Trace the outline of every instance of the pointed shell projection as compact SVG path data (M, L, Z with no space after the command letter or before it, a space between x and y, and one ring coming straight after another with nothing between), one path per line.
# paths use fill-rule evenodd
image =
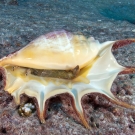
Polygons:
M60 31L56 31L39 37L28 44L28 45L17 52L1 59L0 62L0 70L2 73L5 83L4 90L9 92L14 98L17 104L20 104L20 95L25 94L30 97L34 97L37 99L38 107L38 113L40 121L43 123L45 122L46 112L46 108L45 104L48 99L56 95L64 93L69 93L72 97L74 102L72 104L75 111L85 127L89 129L89 124L85 118L83 110L81 103L81 99L85 94L92 93L101 93L108 97L116 103L123 106L130 108L134 108L134 106L118 101L113 95L110 90L112 84L119 72L128 73L132 70L118 64L111 52L112 46L114 50L115 49L124 45L134 42L134 40L108 41L101 44L98 41L91 37L87 38L82 35L73 34L64 30Z

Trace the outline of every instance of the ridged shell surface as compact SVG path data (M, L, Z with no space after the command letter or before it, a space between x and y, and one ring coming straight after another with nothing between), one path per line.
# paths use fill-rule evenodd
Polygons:
M3 65L10 64L20 66L33 68L40 69L60 69L62 70L71 69L77 66L78 64L80 68L81 68L87 65L87 63L93 60L96 56L98 52L98 45L96 40L96 42L92 39L88 39L86 38L82 35L73 35L72 33L62 30L64 31L59 31L48 33L50 34L43 35L31 42L25 47L16 53L10 56L11 57L6 57L1 64Z

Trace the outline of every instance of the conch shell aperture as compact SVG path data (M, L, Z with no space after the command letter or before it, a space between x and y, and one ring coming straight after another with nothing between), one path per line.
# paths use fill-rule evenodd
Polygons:
M38 115L41 122L43 123L45 122L46 108L45 104L47 99L56 95L64 93L67 93L71 95L73 99L72 105L76 113L86 128L90 128L89 124L85 118L83 109L81 103L81 99L85 94L97 92L103 94L109 98L115 103L128 108L135 108L135 106L127 104L117 100L111 92L110 89L113 82L116 77L119 73L133 73L135 70L133 67L124 67L118 64L111 51L112 49L116 49L125 45L135 42L135 39L130 39L115 41L108 41L101 44L98 41L91 37L87 38L82 35L75 35L69 32L64 30L53 32L43 35L29 43L28 45L17 52L0 59L0 70L2 73L5 83L4 90L9 92L14 98L17 104L20 104L20 95L25 94L31 97L36 97L38 104Z

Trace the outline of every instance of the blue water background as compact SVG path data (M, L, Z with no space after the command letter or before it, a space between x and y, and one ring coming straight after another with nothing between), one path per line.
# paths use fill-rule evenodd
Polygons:
M70 12L73 14L80 14L80 18L86 10L86 12L89 12L87 11L92 12L95 14L98 12L99 14L103 16L111 19L118 20L127 21L131 23L135 23L135 0L18 0L19 5L21 6L28 7L33 6L35 9L37 4L42 6L52 3L58 8L60 9L59 12L60 13L64 13L66 12L70 14ZM94 18L92 16L92 19L96 19ZM51 4L52 6L53 9L53 5ZM64 6L61 5L65 4L64 5Z

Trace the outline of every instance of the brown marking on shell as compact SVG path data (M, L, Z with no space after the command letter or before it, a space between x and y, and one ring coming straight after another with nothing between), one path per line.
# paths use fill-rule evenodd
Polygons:
M112 50L115 50L119 48L130 44L135 42L135 39L123 39L125 40L120 40L116 41L113 45Z
M71 103L71 107L72 106L75 113L81 121L84 126L88 129L90 129L90 127L87 121L86 120L85 115L83 113L79 113L76 108L74 99L73 99L72 95L68 94L70 93L65 93L63 94L67 97L68 96L72 97L70 99ZM50 98L46 101L45 105L44 109L45 108L43 112L44 113L40 113L39 108L38 109L38 115L42 123L45 123L45 118L47 118L47 113L49 102L50 99L54 97L52 97ZM64 95L62 94L59 94L55 95L55 98L57 96ZM68 99L64 98L66 101L67 103L67 100Z
M135 72L135 67L127 66L129 67L125 67L127 68L118 74L134 74Z
M119 40L114 43L112 47L112 50L116 50L116 49L126 46L130 44L135 43L135 39L125 39L123 40ZM127 66L126 69L125 69L118 74L131 74L135 73L135 67L129 66Z
M72 36L72 34L70 32L63 30L59 31L57 31L51 32L47 34L45 34L45 38L47 39L51 39L58 38L58 35L60 37L66 34L67 38L71 38Z

